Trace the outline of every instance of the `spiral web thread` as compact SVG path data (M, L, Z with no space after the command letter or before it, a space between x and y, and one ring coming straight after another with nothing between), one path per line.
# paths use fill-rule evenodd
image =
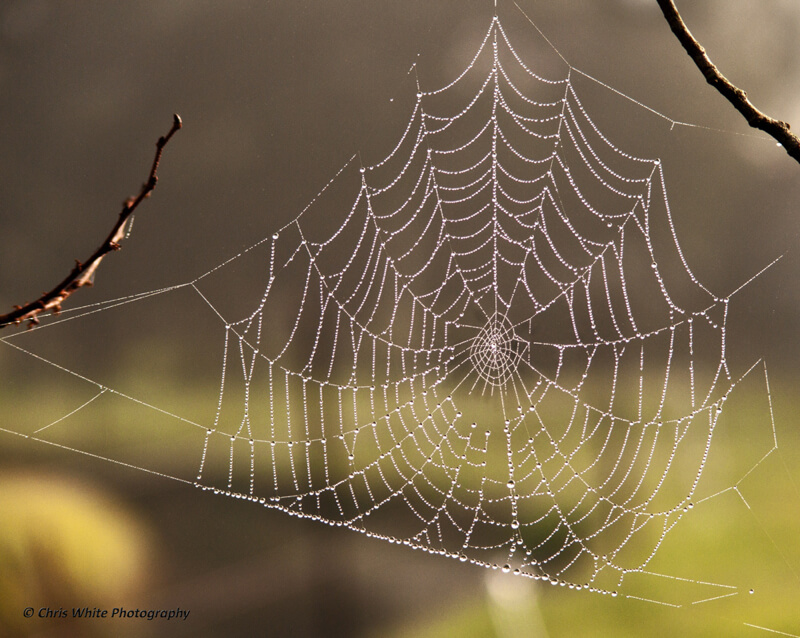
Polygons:
M436 90L419 89L408 124L388 157L363 167L353 157L298 217L270 237L193 281L81 309L51 325L181 290L197 295L224 325L222 372L214 423L198 423L88 378L15 343L42 328L0 341L94 387L95 394L64 416L23 436L75 450L58 438L80 412L119 396L188 428L198 449L198 471L190 480L96 453L91 455L408 547L577 589L642 598L640 589L625 590L626 579L657 576L648 569L667 536L696 503L727 491L699 491L724 405L745 375L734 375L728 365L726 320L732 293L717 297L696 278L683 255L671 217L661 160L636 157L616 147L591 119L573 86L574 67L555 81L535 74L513 47L495 16L476 54L456 80ZM263 253L264 293L241 320L213 296L211 281L229 275L228 266ZM707 601L736 595L739 587L666 576L706 587Z

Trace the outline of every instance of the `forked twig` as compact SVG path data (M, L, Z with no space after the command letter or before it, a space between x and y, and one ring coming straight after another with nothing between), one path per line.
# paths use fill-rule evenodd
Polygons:
M789 124L769 117L758 109L749 101L746 92L732 84L711 61L705 50L693 36L684 22L672 0L656 0L673 32L689 55L703 74L709 84L719 91L744 117L751 127L764 131L780 143L791 157L800 163L800 138L791 133Z
M74 267L67 277L51 290L45 293L38 299L23 306L16 306L12 312L0 316L0 328L13 324L18 324L26 320L31 328L39 323L38 315L51 310L55 315L60 312L62 304L69 296L82 287L92 285L95 273L105 255L120 248L120 243L126 235L126 225L140 203L150 195L155 188L158 180L157 172L164 148L171 138L182 126L182 119L174 113L172 126L168 133L157 141L155 157L147 180L136 197L131 197L126 200L115 224L106 239L94 253L84 262L77 261Z

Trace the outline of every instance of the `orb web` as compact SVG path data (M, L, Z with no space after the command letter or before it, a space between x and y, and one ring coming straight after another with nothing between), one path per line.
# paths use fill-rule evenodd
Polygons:
M62 416L23 435L72 450L83 449L75 419L116 400L175 425L195 453L190 479L182 478L178 460L156 471L144 446L124 445L114 452L86 453L227 495L420 550L569 587L642 598L642 582L667 537L697 503L737 487L701 489L714 439L732 392L753 369L734 375L728 361L727 315L734 292L716 296L694 275L681 249L669 206L663 163L624 151L597 126L579 97L571 65L561 77L543 77L514 47L496 16L472 58L452 82L433 89L418 85L409 118L390 154L372 164L353 157L299 216L251 248L190 282L67 312L50 327L172 294L190 296L221 325L219 389L211 416L193 419L154 405L17 344L41 334L41 327L0 342L89 385L91 392ZM235 281L235 266L247 260L264 283L254 296ZM691 603L735 595L735 586L674 578L710 589ZM757 465L778 447L773 422L768 449ZM151 439L162 441L158 422Z
M726 360L726 321L729 299L715 296L693 274L681 250L670 213L661 161L633 156L615 145L594 123L577 95L571 75L552 80L530 70L495 17L478 51L462 74L441 89L419 90L408 124L390 155L372 165L348 165L335 180L352 183L354 194L337 219L335 203L317 203L268 240L269 274L265 292L250 314L226 324L222 383L216 422L206 435L197 484L257 500L272 507L420 549L545 580L609 592L621 586L627 574L644 571L669 532L692 506L722 407L736 383ZM229 468L223 477L208 473L208 466Z

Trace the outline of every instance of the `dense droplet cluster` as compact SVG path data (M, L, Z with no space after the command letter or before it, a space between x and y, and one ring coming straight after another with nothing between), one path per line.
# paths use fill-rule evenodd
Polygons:
M514 330L507 318L494 315L472 341L470 348L470 359L475 370L486 385L496 386L503 386L517 370L526 347L526 343L515 335Z

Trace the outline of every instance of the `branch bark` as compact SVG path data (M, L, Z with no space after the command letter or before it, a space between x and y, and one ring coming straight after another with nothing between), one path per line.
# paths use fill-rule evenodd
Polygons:
M790 132L790 124L770 117L759 110L749 101L746 92L732 84L718 69L712 62L704 49L691 33L678 12L673 0L656 0L673 32L689 55L703 74L709 84L722 94L744 117L751 127L764 131L780 143L791 157L800 163L800 139Z
M164 148L171 138L182 126L181 118L175 113L172 126L168 133L157 141L155 157L147 181L143 184L139 194L126 200L116 222L105 240L95 252L84 262L77 261L73 269L59 284L36 300L21 306L16 306L12 312L0 316L0 329L6 326L27 321L30 328L39 323L38 315L49 311L58 314L64 301L77 290L83 287L92 285L95 273L105 255L120 248L120 243L126 235L126 224L142 201L150 196L158 181L157 172Z

